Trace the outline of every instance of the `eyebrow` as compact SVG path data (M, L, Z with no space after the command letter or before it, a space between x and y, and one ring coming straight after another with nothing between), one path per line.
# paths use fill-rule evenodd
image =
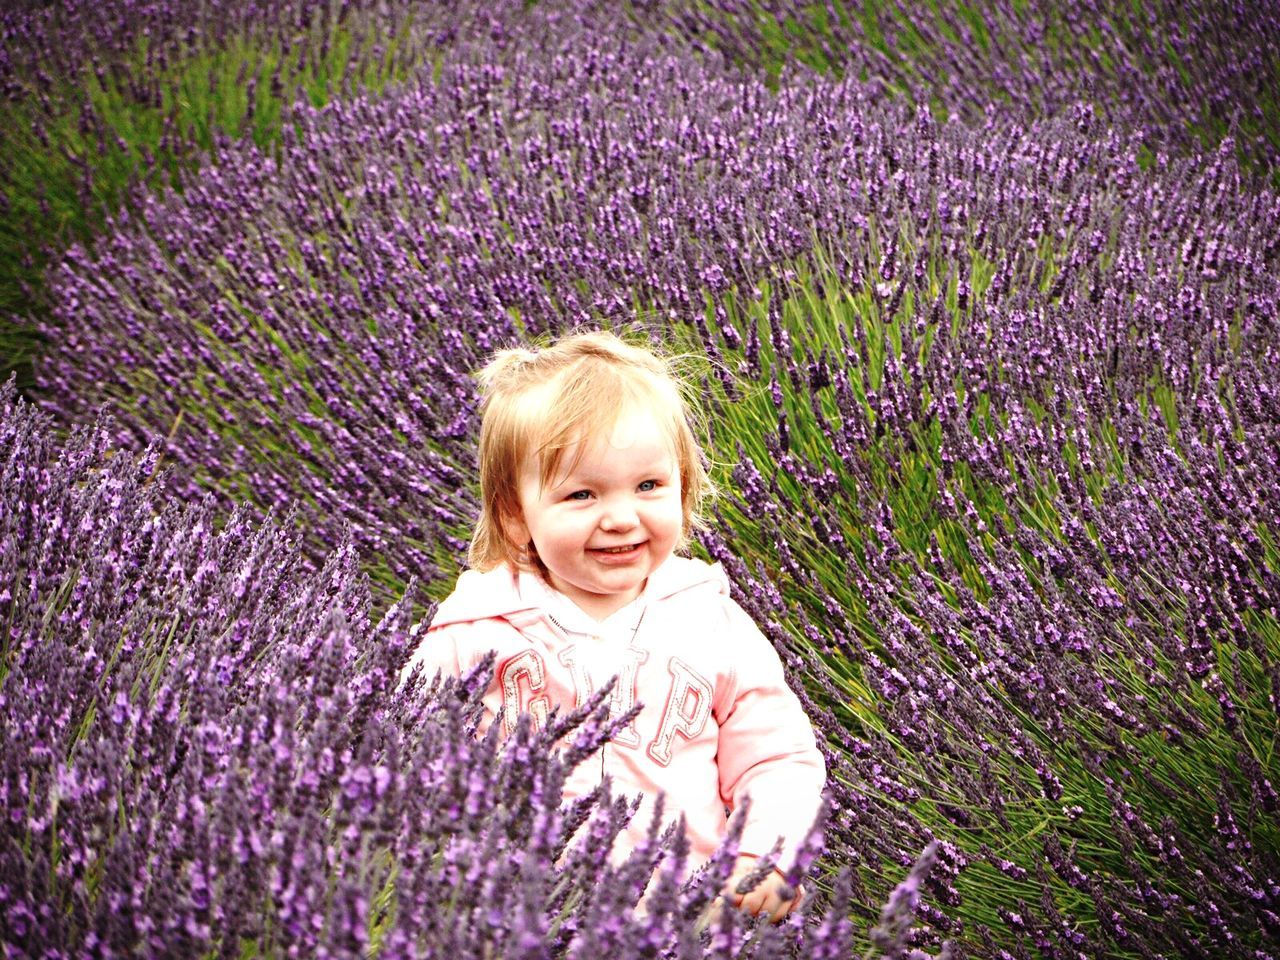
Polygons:
M660 461L651 461L642 469L636 471L635 475L639 478L646 479L657 476L668 476L676 471L677 466L674 458L668 457ZM584 484L590 486L599 485L602 478L593 474L586 474L576 471L566 476L562 482L551 484L551 489L559 489L566 486Z

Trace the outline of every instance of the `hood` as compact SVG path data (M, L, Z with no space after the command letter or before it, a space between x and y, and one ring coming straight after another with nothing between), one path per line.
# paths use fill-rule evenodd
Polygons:
M509 616L539 608L541 595L545 589L539 577L534 573L514 570L505 564L488 571L467 570L460 575L454 590L439 606L430 624L432 628L455 623ZM729 596L729 582L720 563L709 564L701 560L672 555L649 576L644 595L651 601L660 601L687 590L701 588Z

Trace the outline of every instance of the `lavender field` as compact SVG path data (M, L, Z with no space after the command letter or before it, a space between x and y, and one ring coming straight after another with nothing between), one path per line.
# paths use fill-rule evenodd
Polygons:
M1280 13L1268 5L1007 2L978 4L592 3L199 3L63 2L4 12L3 352L20 379L0 392L0 809L0 940L7 956L902 957L1274 957L1280 937L1280 180ZM696 553L723 562L740 601L775 645L822 736L831 773L829 815L792 876L818 895L777 929L709 911L733 851L689 879L679 836L660 836L621 868L605 855L630 808L609 795L561 807L563 775L612 730L602 705L503 743L473 739L484 677L395 688L415 631L453 584L475 512L476 367L492 348L582 324L632 330L690 353L711 417L709 450L723 495ZM647 913L633 909L654 866L659 879Z

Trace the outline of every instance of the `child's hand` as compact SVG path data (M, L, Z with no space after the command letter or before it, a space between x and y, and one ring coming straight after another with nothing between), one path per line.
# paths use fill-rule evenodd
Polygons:
M802 902L805 896L803 885L797 890L788 885L779 871L775 869L747 894L736 893L737 884L756 869L757 857L749 855L742 855L737 858L735 867L724 888L724 899L730 904L753 916L768 916L771 923L778 923Z

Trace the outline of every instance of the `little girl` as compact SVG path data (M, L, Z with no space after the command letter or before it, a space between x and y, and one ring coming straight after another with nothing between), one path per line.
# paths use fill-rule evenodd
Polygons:
M521 712L541 722L555 705L570 711L616 675L610 707L616 717L641 703L642 711L604 747L601 763L580 764L565 788L567 799L586 794L608 774L617 793L644 795L642 806L619 841L625 853L644 836L656 795L665 793L665 811L686 818L694 868L710 857L726 831L727 813L751 796L739 860L725 893L737 907L778 921L800 902L776 873L745 897L731 891L780 837L785 869L820 805L826 770L811 725L785 680L778 655L731 595L722 567L680 555L693 529L706 527L698 508L710 488L679 383L669 364L648 350L601 331L571 336L541 350L511 349L498 352L479 374L483 395L479 456L482 509L470 545L468 569L441 605L407 668L460 675L490 651L496 651L495 675L484 698L484 730L502 707L506 733Z

